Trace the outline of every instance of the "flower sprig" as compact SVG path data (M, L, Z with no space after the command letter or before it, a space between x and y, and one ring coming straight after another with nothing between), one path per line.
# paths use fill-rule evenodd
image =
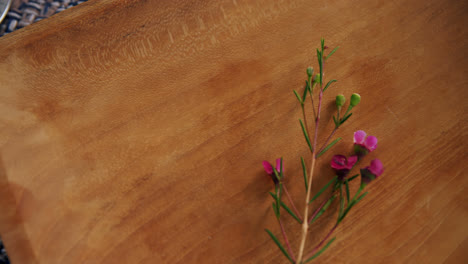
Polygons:
M311 66L306 69L307 78L302 96L294 89L294 93L300 104L302 112L302 117L299 121L304 137L311 154L311 161L308 169L303 156L301 162L306 192L304 210L302 217L284 183L284 169L283 158L277 158L275 167L267 161L263 161L263 167L274 183L275 191L269 193L273 199L272 207L276 218L279 224L284 244L267 228L266 231L287 259L294 264L306 263L318 257L332 244L336 237L330 238L340 224L354 207L369 193L367 192L362 193L368 184L379 177L383 172L383 166L381 161L377 159L372 160L369 166L360 169L360 173L349 176L356 165L370 152L374 151L377 147L377 137L369 136L362 130L354 132L354 154L350 156L340 155L334 155L330 164L335 176L311 198L311 189L315 166L317 159L329 150L342 139L339 137L330 142L339 128L352 116L351 112L361 101L360 95L356 93L352 94L346 111L342 114L342 109L346 102L346 97L340 94L335 97L336 108L336 115L333 114L334 128L319 149L317 140L324 92L337 80L333 79L324 84L324 74L325 62L338 50L338 46L326 55L327 46L322 38L320 48L316 50L319 72L314 77L314 70ZM318 244L310 250L306 250L306 240L310 225L316 221L337 199L339 202L337 218L335 224ZM297 254L293 250L280 215L283 208L290 216L302 226ZM312 139L310 132L313 129L309 126L305 107L308 95L313 111L314 134ZM331 188L328 199L325 199L309 216L309 209L314 201ZM361 175L361 184L357 191L351 196L349 184ZM314 90L317 86L318 90L317 108L314 101ZM282 201L283 192L286 196L288 205Z

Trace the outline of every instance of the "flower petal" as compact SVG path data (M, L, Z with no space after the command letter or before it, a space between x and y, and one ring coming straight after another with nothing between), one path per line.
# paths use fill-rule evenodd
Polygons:
M366 148L370 151L372 151L376 149L377 147L377 143L378 141L376 137L374 136L368 136L366 139L364 144Z
M273 173L273 168L271 164L267 161L263 161L262 164L267 174L272 175Z
M334 155L331 161L331 166L332 168L338 170L347 168L346 167L346 157L342 155Z
M356 162L357 162L358 158L355 154L354 156L352 156L348 157L347 162L347 168L350 169L353 167Z
M277 158L276 161L276 169L278 173L281 173L282 169L281 158Z
M383 172L383 166L382 162L378 159L374 159L373 161L372 159L370 166L368 168L369 171L377 177L381 175Z
M354 143L361 144L363 144L367 134L362 130L359 130L354 133Z

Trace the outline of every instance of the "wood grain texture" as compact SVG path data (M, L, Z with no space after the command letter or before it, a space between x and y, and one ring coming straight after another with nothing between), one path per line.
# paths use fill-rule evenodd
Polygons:
M284 259L263 230L268 228L279 234L267 192L273 187L261 168L261 160L284 156L288 188L301 209L304 192L299 157L309 155L297 121L301 113L291 89L301 89L307 65L316 65L315 50L322 35L329 45L342 47L328 62L325 77L339 80L325 95L324 120L330 120L335 94L359 92L363 99L352 118L337 134L345 139L333 151L350 154L353 131L363 129L379 138L379 147L368 159L379 157L387 168L382 178L369 186L370 193L337 231L337 240L321 258L319 263L468 263L468 234L466 126L468 5L466 1L416 0L372 1L313 1L182 0L178 1L90 1L0 39L0 232L13 263L285 263ZM311 248L331 225L333 216L326 213L311 229L307 247ZM317 190L333 176L328 166L332 152L321 157L313 189ZM284 218L293 246L297 250L300 226ZM321 128L320 140L328 134L334 122L324 122Z

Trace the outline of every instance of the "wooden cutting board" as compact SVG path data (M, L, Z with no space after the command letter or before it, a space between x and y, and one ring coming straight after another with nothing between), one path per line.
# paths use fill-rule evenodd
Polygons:
M330 47L341 46L327 64L326 79L339 79L325 94L323 120L330 120L334 95L360 93L363 99L351 119L336 135L344 138L339 145L321 158L313 187L315 192L334 175L327 165L333 153L350 153L353 132L360 128L379 138L379 147L366 162L377 156L385 165L383 177L369 186L369 194L336 231L337 240L319 259L320 263L468 263L467 150L467 78L468 2L431 0L359 1L181 0L177 1L90 1L0 39L0 233L13 263L286 263L284 258L264 231L267 227L279 236L268 193L272 186L261 166L261 161L283 156L289 189L302 212L304 191L299 156L310 158L298 123L302 113L291 89L302 89L307 65L317 67L315 53L322 35ZM334 216L326 213L311 229L307 247L317 243L333 222ZM284 219L294 250L298 247L299 227L285 215ZM323 140L333 126L327 121L320 128L319 140Z

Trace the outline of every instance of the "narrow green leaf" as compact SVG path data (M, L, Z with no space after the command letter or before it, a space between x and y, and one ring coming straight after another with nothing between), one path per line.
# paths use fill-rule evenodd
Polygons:
M344 197L342 191L342 183L340 183L340 188L339 186L340 194L340 204L338 216L339 218L343 212L344 208Z
M303 102L300 97L296 90L293 90L293 91L301 105L303 104Z
M302 99L303 102L305 102L307 96L307 92L310 92L310 88L309 83L307 80L306 83L303 94Z
M311 223L315 222L326 210L331 204L336 197L334 194L325 204L323 207L311 221Z
M337 127L339 126L339 122L338 124L337 120L335 116L331 116L333 117L333 120L336 128Z
M365 192L365 193L358 197L355 203L356 204L368 194L368 192Z
M337 190L341 182L340 181L336 181L333 188L334 191Z
M316 82L315 84L312 80L312 83L309 83L310 85L308 86L309 90L309 94L313 95L311 94L313 94L313 90L316 84ZM311 84L312 86L310 86Z
M333 79L329 81L326 85L323 90L325 93L325 91L333 82L337 82L337 80L335 79Z
M350 114L349 114L343 118L340 122L340 125L344 123L352 114L351 112Z
M280 201L280 206L284 208L293 218L301 224L302 224L302 222L293 212L283 201ZM276 202L277 196L271 192L268 193L273 197L273 198Z
M338 177L336 176L332 179L323 187L318 192L309 202L309 204L311 203L321 195L329 186L337 181Z
M281 202L281 206L296 220L299 224L302 224L302 221L294 214L290 208L286 206L283 202Z
M339 46L338 46L334 49L327 55L326 60L338 50Z
M301 119L299 119L302 129L304 136L311 152L313 152L313 150L308 134L304 124L303 123Z
M276 199L277 197L276 201L277 215L279 218L280 214L280 206L281 196L281 192L277 190L276 195Z
M335 237L333 238L319 251L311 257L304 262L305 263L306 263L316 258L322 254L334 241L337 238Z
M317 56L320 72L320 85L322 85L323 76L322 71L323 71L322 64L322 52L320 52L317 48Z
M341 217L339 218L338 223L342 221L349 212L351 209L353 207L362 199L366 196L368 192L367 192L363 194L356 199L356 196L354 196L353 200L349 203L347 208ZM357 193L357 195L358 195L361 189L359 189Z
M269 235L282 252L288 259L291 263L294 263L292 259L289 255L285 248L283 246L276 237L270 230L266 229L265 230Z
M321 67L320 64L321 66L320 60L321 62L321 54L319 49L317 49L317 58L319 66L320 69ZM321 68L320 70L321 73Z
M275 211L275 214L278 218L280 215L280 209L279 211L280 207L279 186L277 185L275 185L275 203L274 207ZM276 168L273 169L276 171Z
M279 216L278 209L275 202L272 202L273 211L274 211L276 217L278 218Z
M321 76L320 80L321 88L323 84L323 58L325 46L325 41L323 37L321 40L321 51L320 55L321 53L320 62L320 78Z
M355 175L354 175L348 179L348 182L350 182L359 176L361 174L357 174Z
M354 205L352 200L348 205L346 209L344 210L343 215L339 216L337 223L338 224L343 220L353 206Z
M349 203L350 197L350 193L348 179L345 180L346 193L347 203Z
M307 193L308 185L307 169L307 168L304 160L302 156L301 158L301 162L303 170L303 175L304 177L305 189Z
M316 158L320 157L322 155L338 142L338 141L342 139L341 137L340 137L336 139L324 148L320 153L316 155Z

